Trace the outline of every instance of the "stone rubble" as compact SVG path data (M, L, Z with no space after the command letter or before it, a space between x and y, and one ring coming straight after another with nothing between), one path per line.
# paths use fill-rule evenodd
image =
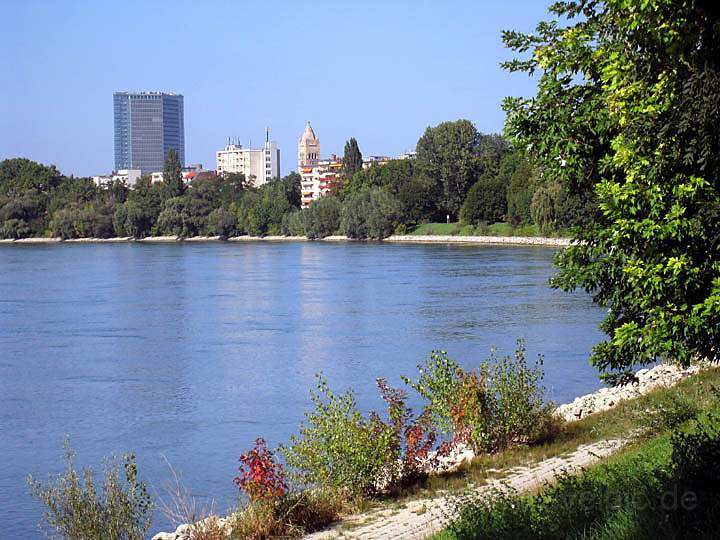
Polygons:
M635 398L647 393L658 387L669 387L699 372L701 368L698 364L685 368L678 367L672 364L663 363L652 368L639 370L636 374L638 382L619 386L602 388L595 392L577 398L571 403L562 405L557 408L557 412L564 420L569 422L582 419L591 414L607 410L613 407L618 403L622 401Z
M153 536L151 540L192 540L193 536L193 528L197 531L201 531L204 529L204 525L208 522L214 521L214 525L224 529L226 537L229 538L232 531L230 516L223 518L212 515L196 523L194 527L189 524L182 524L178 526L174 532L160 532Z

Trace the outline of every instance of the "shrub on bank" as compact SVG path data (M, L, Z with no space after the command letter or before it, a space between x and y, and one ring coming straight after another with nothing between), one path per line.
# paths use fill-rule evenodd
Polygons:
M404 381L417 391L428 403L427 407L435 425L440 431L452 437L454 441L470 444L475 452L494 452L515 444L527 444L537 442L549 437L558 429L560 420L556 418L554 404L546 399L542 383L543 373L541 356L534 365L528 365L524 343L518 340L518 346L514 356L497 357L494 351L488 360L481 365L478 371L465 371L454 361L448 358L445 352L434 352L426 364L418 366L420 375L417 383L404 376Z
M306 420L300 427L299 435L292 436L288 445L281 447L281 452L293 472L294 479L303 485L345 489L355 494L371 494L375 492L377 479L386 474L390 465L396 462L399 457L391 428L380 420L376 414L366 418L358 409L354 393L350 390L338 396L333 393L322 376L318 376L317 389L310 394L314 410L306 414Z
M231 538L246 539L261 539L277 537L297 537L322 527L337 519L339 513L347 507L347 499L340 490L328 489L320 489L292 492L283 466L276 460L273 452L268 449L264 440L259 437L251 450L241 455L240 475L234 481L247 497L247 502L230 520Z
M263 540L271 538L297 538L324 527L337 520L340 514L350 508L350 501L343 492L329 489L314 489L288 493L277 500L251 502L230 517L232 530L230 538L240 540Z
M310 394L315 410L306 414L306 421L300 428L299 435L291 437L290 443L281 450L297 481L302 485L344 490L355 496L372 496L384 492L392 491L426 476L426 462L435 442L435 432L427 414L422 414L416 418L406 404L406 394L403 390L390 388L384 379L378 379L377 384L387 408L387 419L383 420L376 411L366 417L357 409L355 394L351 390L337 397L331 390L323 378L319 376L317 391Z
M45 485L30 476L28 482L32 495L46 506L45 521L47 526L67 540L110 539L144 540L151 524L154 505L146 484L138 479L137 466L133 454L125 455L122 460L122 479L118 461L107 462L105 469L105 476L102 486L96 486L92 470L88 468L77 472L74 463L74 454L66 442L65 472Z

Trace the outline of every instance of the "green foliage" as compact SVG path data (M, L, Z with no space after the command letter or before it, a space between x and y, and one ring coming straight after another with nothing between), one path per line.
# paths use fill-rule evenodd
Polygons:
M280 180L284 186L285 196L291 208L300 209L301 205L301 175L294 171Z
M165 185L165 197L168 198L181 197L185 190L185 187L182 176L182 164L180 163L177 151L172 147L168 152L165 159L163 175L163 181Z
M507 200L506 196L507 184L503 182L501 178L490 176L482 176L469 190L460 212L460 221L465 224L478 225L482 223L494 223L500 221L504 218L507 211Z
M443 352L434 352L427 364L418 366L420 377L416 383L404 376L404 381L417 391L428 403L427 408L436 427L440 432L452 435L455 441L468 443L478 452L495 452L513 445L533 443L546 439L557 431L560 422L555 416L553 403L546 400L543 385L542 357L533 366L527 364L524 344L520 339L515 355L498 358L493 351L489 359L481 365L478 372L465 371Z
M342 191L342 197L348 197L374 187L381 188L396 198L401 206L399 220L405 224L414 224L433 219L438 216L437 211L437 197L436 188L431 180L418 169L411 160L392 160L384 165L373 165L356 173L345 181Z
M558 182L552 182L537 189L532 198L530 206L530 212L533 220L543 234L547 234L555 229L557 221L557 208L559 201L563 194L562 188Z
M86 238L90 237L101 238L107 238L113 236L112 215L113 205L94 204L88 203L84 205L77 203L72 203L65 207L55 211L49 225L51 235L65 239L72 238Z
M453 122L444 122L435 127L428 127L417 143L417 165L422 173L431 180L441 194L437 202L439 210L453 217L457 215L467 192L478 176L478 163L477 152L480 136L472 123L466 119Z
M529 100L507 100L508 133L518 145L527 148L544 175L570 187L569 193L579 199L566 201L572 213L593 203L587 192L593 187L601 215L576 231L578 242L558 257L560 272L552 284L565 289L580 288L593 293L595 301L609 309L602 327L609 339L594 348L592 361L612 382L626 377L631 365L650 363L661 357L688 364L699 358L718 359L720 311L720 236L717 225L720 215L719 179L720 165L720 136L717 129L720 111L720 13L699 0L630 2L617 0L602 3L586 0L554 4L552 11L557 20L539 25L536 35L505 34L506 44L520 52L531 51L531 60L508 63L509 69L542 70L536 96Z
M16 158L0 161L0 195L13 196L29 191L33 191L37 193L48 193L62 181L61 173L52 165L48 166L40 164L24 158Z
M318 376L317 390L310 393L314 409L306 414L306 421L301 425L299 435L291 437L289 445L280 449L287 463L291 468L294 479L303 485L339 488L358 494L372 495L378 491L378 481L389 473L388 467L398 461L399 452L392 428L384 423L375 414L366 419L358 409L354 393L350 390L339 396L333 394L323 376Z
M406 403L407 394L404 390L389 387L384 379L376 379L381 396L387 407L387 413L385 421L376 411L365 416L358 410L354 394L351 390L339 396L332 393L323 377L318 375L317 391L310 394L315 410L306 414L306 421L300 428L300 435L291 437L290 445L280 448L296 481L306 486L350 493L354 496L372 496L397 490L427 477L427 466L432 458L430 453L435 443L436 435L427 410L416 418Z
M281 234L288 236L302 236L306 235L303 216L304 212L300 210L296 210L286 213L283 217L281 225Z
M303 211L303 218L305 231L308 238L312 239L323 238L337 233L340 227L342 204L337 197L331 196L326 196L314 201L313 201L309 207Z
M345 144L343 162L343 170L346 177L351 178L356 173L362 169L363 159L356 139L353 137L348 140Z
M235 234L237 225L237 219L235 213L228 209L224 208L217 208L208 215L207 224L207 231L209 235L219 236L220 238L225 239Z
M188 231L189 223L189 217L186 206L186 201L183 197L177 196L165 200L153 230L157 235L180 236L186 236Z
M267 234L272 234L276 235L280 233L280 227L284 214L290 212L293 207L288 199L286 195L287 191L285 186L282 182L272 181L260 187L260 197L248 211L247 222L247 229L249 234L257 236L263 236Z
M31 230L27 223L22 219L11 218L11 219L6 220L0 224L0 238L5 238L14 239L23 238L31 234Z
M537 495L521 496L513 492L495 493L458 502L459 517L440 538L551 539L563 538L595 540L608 539L675 539L716 538L720 532L720 460L720 421L714 412L687 423L670 436L664 435L649 441L606 464L597 466L577 477L563 475L555 485L547 486Z
M503 179L507 179L507 219L510 224L516 226L532 222L531 209L531 203L534 191L532 167L526 158L515 152L506 155L501 164L501 175Z
M452 409L458 386L458 381L463 372L459 365L453 360L448 358L446 351L433 351L428 361L423 365L418 365L419 377L418 381L414 382L407 377L402 377L403 381L414 389L421 396L429 402L426 409L430 412L433 423L441 433L449 434L453 433L452 415Z
M66 540L100 540L111 539L144 540L152 521L153 503L146 484L138 479L137 466L133 455L125 455L122 460L122 480L120 474L120 465L116 462L108 462L105 468L105 476L102 487L96 486L93 473L90 469L77 472L74 462L74 454L66 442L65 472L45 485L32 477L27 477L32 495L46 507L45 520L47 526Z
M539 357L532 366L527 362L525 343L519 339L514 356L497 357L494 350L487 362L487 404L489 416L487 430L490 449L497 450L516 444L536 443L548 438L556 432L560 424L555 415L555 404L546 399L544 384L543 357Z
M341 228L347 237L359 239L384 239L392 234L399 219L401 210L399 202L390 194L380 188L369 188L347 197L343 203L341 222Z
M151 184L148 179L141 179L135 187L128 193L126 201L116 209L113 218L113 225L118 236L131 236L137 238L143 238L150 233L161 211L163 192L163 187L161 183Z
M477 153L477 171L478 177L492 177L497 176L502 173L503 159L510 151L509 143L500 135L494 134L479 134Z

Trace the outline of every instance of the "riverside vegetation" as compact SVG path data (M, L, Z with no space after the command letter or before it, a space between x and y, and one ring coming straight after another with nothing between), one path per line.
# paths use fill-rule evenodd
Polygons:
M405 233L424 223L459 219L467 231L492 232L492 224L505 225L502 233L520 234L517 229L534 234L554 234L593 218L596 211L586 200L588 196L554 184L548 196L539 172L531 167L523 155L513 150L501 136L480 134L468 120L459 120L428 128L418 142L418 160L397 160L361 169L362 157L354 139L347 144L342 187L312 203L308 209L301 211L300 177L296 172L256 188L242 174L226 174L220 177L201 177L185 187L177 154L171 149L165 162L164 181L152 184L146 176L131 188L118 181L99 188L90 178L65 177L55 168L19 158L0 161L0 238L14 239L32 237L88 238L166 236L257 236L274 235L303 236L313 239L339 234L358 239L382 239L396 232Z
M379 379L376 384L387 407L386 413L361 414L351 389L337 396L320 374L311 398L313 406L297 435L279 449L286 465L282 464L259 438L254 448L240 457L240 475L234 480L246 497L241 508L213 526L195 516L183 516L190 524L189 538L197 540L212 537L191 530L217 529L233 538L269 538L275 536L297 536L333 522L340 514L379 497L396 496L427 481L438 460L459 444L469 445L479 453L495 453L511 446L536 444L549 439L560 429L561 421L543 395L541 363L528 364L522 342L514 356L499 358L493 355L475 371L466 371L442 352L434 352L426 363L419 366L419 380L405 379L408 387L417 390L428 404L418 416L407 406L407 392ZM144 484L138 483L134 461L128 461L126 482L119 482L116 468L107 469L105 485L113 488L98 493L90 470L78 474L70 459L66 473L44 485L31 478L32 493L46 505L46 524L67 539L94 538L133 538L137 531L147 531L153 506ZM77 522L90 522L89 529L77 528ZM123 516L124 522L110 519L115 514Z
M591 360L609 383L633 380L633 368L663 359L687 366L699 360L720 361L720 130L720 10L710 0L575 0L552 4L553 20L540 23L535 33L505 32L506 46L528 56L505 63L507 70L539 74L536 96L506 99L506 133L515 152L538 185L529 191L521 181L512 205L507 191L508 215L517 202L539 227L558 226L568 207L579 214L572 233L578 242L559 253L554 286L569 290L582 288L609 312L602 326L608 338L594 348ZM451 430L450 438L497 452L479 459L479 464L503 464L576 446L579 441L635 436L640 438L609 463L529 497L499 494L491 500L459 501L460 519L445 534L452 538L473 538L484 535L518 538L717 538L720 422L716 393L720 378L716 369L600 414L557 428L534 384L509 387L505 401L491 369L461 374L441 355L433 358L413 384L429 400L426 410L416 417L408 413L403 393L378 384L389 409L385 417L361 415L351 392L336 397L322 380L313 399L316 407L297 437L281 450L304 491L285 491L273 500L252 500L231 518L231 528L250 538L310 529L359 499L408 488L413 475L424 478L423 459L433 459L431 438ZM435 195L433 212L470 217L481 214L462 209L482 161L470 124L461 121L430 128L418 143L418 162L391 166L412 168L407 202L426 185ZM346 184L347 193L321 199L302 219L317 219L320 236L343 217L343 197L359 194L371 182L380 190L389 165L356 172ZM92 508L105 506L92 487L79 488L83 496L66 500L63 479L36 492L45 496L52 515L66 515L76 499ZM32 231L43 235L53 215L44 182L23 194L32 209L38 196L42 210ZM538 382L533 368L516 357L510 381ZM693 506L663 505L665 493L694 494ZM30 223L6 212L2 226L16 235ZM5 186L3 208L25 208ZM472 152L447 143L452 132L471 145ZM370 208L386 203L385 195L362 195ZM276 470L276 461L260 448L256 454L272 461L261 470ZM499 183L486 178L477 190L498 189ZM612 505L613 498L630 492L638 497ZM478 197L476 192L471 200L492 203L502 197ZM12 160L3 167L40 167ZM139 188L159 192L164 186ZM524 395L521 408L512 401Z

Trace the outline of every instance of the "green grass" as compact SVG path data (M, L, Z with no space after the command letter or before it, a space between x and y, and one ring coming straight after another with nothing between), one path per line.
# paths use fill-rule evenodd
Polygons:
M413 235L437 235L460 236L525 236L536 237L543 236L540 232L536 225L524 225L515 227L507 223L497 223L487 226L477 226L467 225L460 223L425 223L417 226L409 233ZM548 235L562 237L563 234Z
M534 495L509 494L457 503L461 518L444 531L434 536L434 540L458 540L468 538L546 539L572 538L590 540L645 538L717 538L720 531L720 419L698 422L693 419L718 409L717 385L720 381L720 371L714 369L682 382L674 388L659 390L641 398L620 404L616 409L579 422L560 440L545 446L548 453L557 453L579 441L585 442L635 433L636 441L579 477L565 477ZM691 492L697 494L699 503L694 510L683 508L677 502L682 495ZM526 458L537 458L540 449L527 449ZM502 458L503 464L510 465L517 455ZM673 496L676 492L674 506L664 506ZM498 457L485 458L497 462Z

